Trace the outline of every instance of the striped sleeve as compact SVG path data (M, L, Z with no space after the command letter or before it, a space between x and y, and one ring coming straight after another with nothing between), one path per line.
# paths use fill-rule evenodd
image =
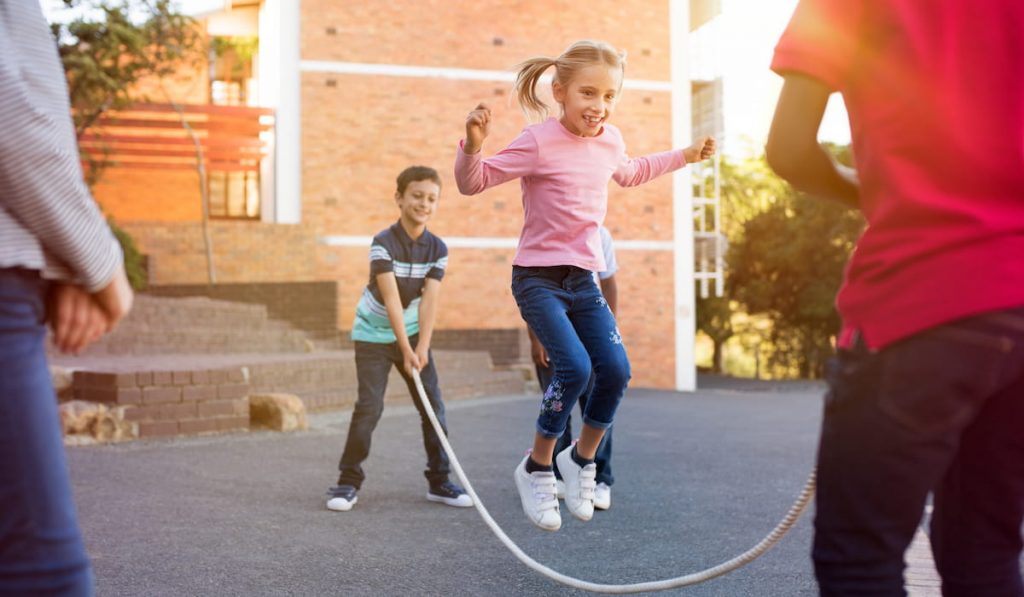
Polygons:
M375 276L379 274L394 271L394 261L391 254L378 238L375 238L371 246L369 255L371 276Z
M431 278L440 281L443 279L448 263L448 249L445 243L439 238L434 237L437 239L439 256L426 274L426 278Z
M84 183L68 102L67 86L52 37L37 2L15 2L0 4L0 132L0 228L0 257L5 265L37 265L12 263L13 256L31 253L30 243L39 243L49 262L55 257L90 292L97 291L108 283L123 262L120 247Z

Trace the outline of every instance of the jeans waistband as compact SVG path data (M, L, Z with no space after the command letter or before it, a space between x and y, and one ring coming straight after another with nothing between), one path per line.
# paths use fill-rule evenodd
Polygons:
M580 267L571 265L549 266L523 266L513 265L513 276L520 275L526 275L540 277L558 282L561 282L566 279L575 275L591 275L590 271Z
M12 268L0 268L0 289L5 295L22 294L37 294L46 289L47 283L42 277L38 270L16 267Z

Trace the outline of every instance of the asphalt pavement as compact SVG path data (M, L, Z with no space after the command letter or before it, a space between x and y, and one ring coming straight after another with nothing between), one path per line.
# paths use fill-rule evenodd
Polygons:
M376 432L358 505L347 514L326 511L323 491L334 482L349 412L312 416L310 431L288 434L265 432L72 448L69 457L81 524L95 566L98 595L182 596L277 595L584 595L547 579L522 564L497 540L475 511L427 502L419 418L411 405L387 408ZM472 483L493 517L527 554L564 574L599 583L633 583L679 576L713 566L750 548L767 534L790 507L812 467L823 388L817 384L713 380L695 394L631 389L618 413L614 438L612 508L583 524L563 510L563 528L554 534L538 530L524 518L511 476L531 440L540 395L491 397L448 404L448 420L452 443ZM778 546L746 567L709 582L661 594L713 596L793 596L817 594L809 559L812 507Z

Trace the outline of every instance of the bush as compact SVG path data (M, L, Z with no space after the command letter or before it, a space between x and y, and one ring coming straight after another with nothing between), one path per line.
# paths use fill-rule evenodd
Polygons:
M108 219L108 222L115 236L119 242L122 248L124 256L124 263L127 276L132 288L136 291L140 291L146 288L148 281L148 273L146 267L145 257L140 252L131 236L125 231L116 225L113 221Z

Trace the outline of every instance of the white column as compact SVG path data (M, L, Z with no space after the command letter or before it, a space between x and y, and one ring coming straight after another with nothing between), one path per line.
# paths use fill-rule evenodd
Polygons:
M681 391L694 391L696 387L695 342L696 324L695 311L693 209L691 175L688 167L673 173L674 310L675 354L675 387ZM673 147L680 148L687 146L691 140L691 86L688 60L689 0L670 0L670 27L672 106L672 133Z
M265 0L261 8L259 24L260 53L259 68L260 87L259 92L261 104L275 109L276 118L275 137L274 207L272 212L276 223L300 223L302 214L301 203L301 123L300 22L300 0Z

